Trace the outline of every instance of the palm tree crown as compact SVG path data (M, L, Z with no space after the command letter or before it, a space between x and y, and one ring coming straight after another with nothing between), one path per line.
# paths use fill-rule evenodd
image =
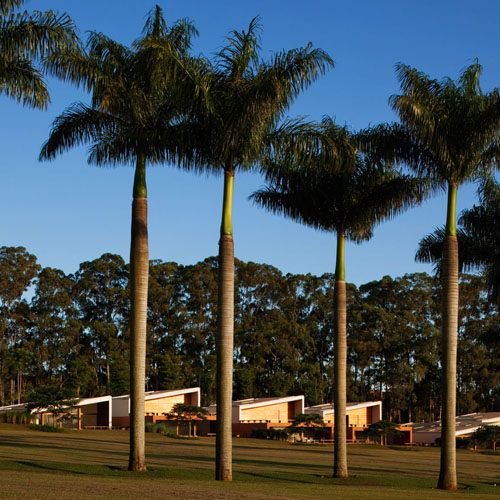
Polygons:
M210 93L213 107L191 121L185 132L188 140L182 142L186 146L181 155L184 167L200 171L211 170L218 174L221 170L233 171L237 168L248 169L256 166L270 129L277 123L299 93L333 65L331 58L321 49L314 49L309 45L303 48L279 52L266 62L259 57L259 41L261 29L258 18L253 18L246 32L233 31L226 46L217 53L211 69Z
M426 75L404 64L395 65L403 94L390 97L390 104L398 114L413 146L402 158L412 167L424 172L442 186L449 183L458 185L476 179L481 173L481 169L491 167L496 161L500 123L500 95L498 89L486 94L482 92L479 81L482 70L481 66L477 61L463 71L457 82L447 78L441 80L431 79ZM404 145L397 153L403 153Z
M370 239L375 225L420 201L423 195L423 185L420 180L401 175L386 162L374 159L357 150L358 139L357 134L351 133L344 127L338 126L327 116L315 130L321 146L315 153L310 153L303 159L304 163L300 166L289 163L290 157L284 162L285 153L283 147L276 156L267 159L264 175L271 186L253 193L252 198L259 204L276 213L280 213L299 222L317 229L343 234L348 239L357 243ZM301 132L309 137L313 134L313 130L308 126Z

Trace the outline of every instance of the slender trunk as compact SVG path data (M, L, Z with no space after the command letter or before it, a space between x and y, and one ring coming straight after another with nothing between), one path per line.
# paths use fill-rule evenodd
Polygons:
M109 394L110 392L110 384L111 380L110 369L110 365L108 359L106 362L106 394ZM146 228L147 226L147 218L146 220Z
M130 362L131 366L130 383L131 394L130 399L130 440L129 471L145 471L145 411L144 407L147 307L149 258L148 251L147 208L147 196L145 176L145 158L138 156L134 184L132 210L131 244L130 259L130 298L131 302L130 323Z
M216 342L217 368L216 379L217 403L216 460L216 479L223 481L232 481L232 393L234 306L234 245L232 231L232 196L234 180L234 173L226 170L224 180L224 195L221 234L219 245L219 282L218 305L218 326Z
M346 379L347 357L346 320L346 288L344 264L344 254L345 238L343 233L338 233L337 238L337 257L334 296L335 323L334 324L334 372L335 376L334 395L334 467L333 477L347 478L348 474L346 440Z
M450 182L448 196L448 209L445 240L443 250L442 273L442 421L440 474L437 488L448 490L457 490L456 465L456 375L457 355L458 309L459 288L458 283L458 246L456 234L455 219L457 186Z
M0 360L0 406L4 406L5 404L5 396L4 377L2 376L3 368L3 364L1 358Z

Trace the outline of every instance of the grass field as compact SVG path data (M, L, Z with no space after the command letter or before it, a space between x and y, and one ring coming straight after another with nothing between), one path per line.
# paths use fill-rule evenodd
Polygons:
M440 499L447 498L492 499L500 494L500 456L459 450L457 454L459 479L459 492L446 492L435 489L439 465L439 449L425 448L393 449L367 445L348 445L351 478L345 480L331 479L333 445L297 445L274 441L234 439L234 477L232 483L219 483L214 480L214 438L203 438L192 440L170 439L158 434L147 434L147 459L149 470L145 473L131 473L126 470L128 455L128 433L123 431L70 431L58 434L45 433L10 424L0 424L0 500L71 499L136 499L140 500L177 498L181 500L202 499L371 499Z

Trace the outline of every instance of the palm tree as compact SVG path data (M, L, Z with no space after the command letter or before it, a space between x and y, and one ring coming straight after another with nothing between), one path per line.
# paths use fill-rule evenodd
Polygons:
M49 59L46 64L50 71L61 78L85 85L92 90L92 105L73 104L55 120L50 136L41 151L40 159L52 159L59 153L79 144L92 142L88 163L104 164L135 163L132 212L130 263L130 277L131 413L129 470L145 471L144 408L147 301L149 262L148 253L146 164L174 160L172 153L164 149L160 136L168 130L172 123L180 121L188 110L185 97L187 91L191 90L189 97L193 103L192 75L178 71L189 61L188 52L191 36L196 32L190 22L181 19L168 30L160 8L156 7L151 13L146 24L144 37L133 45L135 50L129 49L98 33L90 33L87 53L66 52Z
M422 184L419 180L400 175L383 162L373 163L369 157L359 154L356 149L357 136L336 125L327 116L316 130L317 138L320 148L313 152L310 147L303 148L309 152L296 163L288 152L290 142L297 149L296 135L291 140L282 132L283 145L274 148L273 156L269 158L265 175L270 186L251 195L255 202L271 211L284 215L314 228L335 233L337 238L334 302L335 319L334 328L334 371L335 375L334 400L335 413L334 432L334 477L348 478L346 443L346 377L347 355L346 316L346 288L344 259L346 239L358 243L370 239L375 225L383 220L391 217L420 200L422 196ZM309 140L314 133L308 126L304 131Z
M490 296L498 302L500 298L500 257L499 253L500 245L500 185L492 179L488 179L480 185L479 193L480 205L475 205L470 209L463 210L458 219L457 238L460 249L459 260L459 271L483 270L485 274L489 288ZM439 227L432 233L421 239L415 258L419 262L434 262L439 275L441 269L443 250L443 246L445 238L445 227Z
M423 173L433 179L433 189L448 189L448 200L442 266L442 393L443 407L440 475L437 488L451 490L457 489L456 470L455 424L456 406L456 364L458 309L458 250L456 224L456 199L458 187L462 184L476 179L498 159L498 135L500 128L500 97L498 89L486 94L481 91L479 81L482 68L477 61L464 70L456 83L448 78L438 81L404 64L395 65L403 94L390 97L390 104L398 114L402 124L382 127L377 130L380 139L376 147L384 155L391 151L393 155L419 173Z
M216 479L229 482L232 478L232 397L233 332L234 322L234 248L232 222L232 201L235 171L250 169L256 165L266 140L266 135L301 91L333 65L331 58L321 50L308 47L277 53L268 63L259 58L259 39L261 28L257 17L250 22L247 32L233 31L228 38L228 44L216 55L212 70L210 93L212 97L210 110L205 113L198 113L187 125L182 123L183 135L180 153L183 167L197 171L221 172L224 176L224 189L219 248L219 281L218 330L216 339L217 361L217 397L216 470Z
M25 0L0 0L0 92L30 107L41 109L45 109L49 101L49 94L41 73L33 63L33 59L42 58L48 54L74 47L78 42L74 24L67 14L59 15L51 11L30 13L26 12L18 13L13 12L23 4Z

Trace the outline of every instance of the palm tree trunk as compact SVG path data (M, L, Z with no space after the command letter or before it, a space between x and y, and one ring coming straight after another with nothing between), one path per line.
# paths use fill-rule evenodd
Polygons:
M232 231L232 198L234 179L234 172L226 170L224 178L224 195L220 242L219 243L219 276L218 311L218 328L216 342L217 370L216 378L217 406L216 455L216 479L223 481L232 481L232 400L233 356L234 304L234 245Z
M339 478L348 478L348 473L346 443L346 381L347 351L346 328L346 288L344 262L344 257L345 237L343 233L338 233L337 238L337 257L334 296L335 307L334 356L334 373L335 375L334 390L334 469L333 476Z
M456 215L456 202L457 186L450 182L448 194L448 209L445 240L443 250L442 274L442 407L441 461L438 488L448 490L457 490L456 464L456 380L459 288L458 283L458 246L455 223Z
M145 175L145 158L140 156L137 159L133 193L131 239L130 266L130 298L131 302L130 323L130 361L131 365L130 382L131 391L130 410L130 440L129 471L145 471L145 412L144 407L147 307L149 261L148 248L147 211L147 195Z

